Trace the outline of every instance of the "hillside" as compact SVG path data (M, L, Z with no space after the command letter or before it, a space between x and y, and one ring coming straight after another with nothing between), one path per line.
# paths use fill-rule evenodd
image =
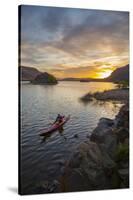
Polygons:
M52 75L46 72L42 73L39 74L39 76L38 74L34 80L31 80L32 85L33 84L37 84L42 85L42 84L49 85L53 85L58 83L55 77Z
M103 80L116 82L119 81L128 81L129 79L129 65L126 65L126 66L119 68L112 72L112 74L107 78Z
M29 81L34 80L36 76L40 74L42 72L39 72L36 68L30 67L21 66L20 68L19 66L20 73L20 77L21 81Z

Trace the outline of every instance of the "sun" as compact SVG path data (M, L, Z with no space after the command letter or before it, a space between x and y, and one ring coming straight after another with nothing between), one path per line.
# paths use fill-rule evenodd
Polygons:
M106 70L100 71L96 73L95 72L94 78L103 79L109 77L113 71L114 70L108 69Z
M100 77L98 78L106 78L110 76L112 72L112 70L105 70L107 71L99 72Z

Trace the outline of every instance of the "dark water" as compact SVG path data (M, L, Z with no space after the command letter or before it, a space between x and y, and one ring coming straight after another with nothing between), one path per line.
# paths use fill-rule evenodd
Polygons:
M22 189L24 193L34 193L36 187L40 184L47 180L50 181L54 180L60 175L61 171L61 163L69 159L75 149L82 141L86 140L86 136L90 134L97 124L99 119L102 117L106 117L113 118L118 111L119 108L112 103L108 103L102 104L94 103L85 104L78 100L82 96L90 91L101 91L107 89L111 89L115 87L115 85L111 83L91 83L69 82L61 82L57 85L53 86L33 85L26 83L21 83L21 125L22 123L21 132L21 150L22 154L21 159L22 162L21 167ZM65 115L71 115L70 120L64 125L64 129L62 133L57 131L43 141L40 137L39 134L48 127L50 122L54 121L58 113ZM76 134L78 134L78 138L73 137Z

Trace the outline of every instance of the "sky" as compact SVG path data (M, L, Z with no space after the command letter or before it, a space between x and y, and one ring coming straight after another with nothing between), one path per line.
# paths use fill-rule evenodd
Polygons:
M115 69L123 66L129 63L129 12L114 11L94 10L83 9L50 7L38 6L29 6L23 5L21 8L21 16L20 20L21 28L20 36L21 40L20 46L21 50L20 61L21 59L20 65L23 66L34 67L43 72L47 72L52 74L58 78L74 77L81 78L104 78L109 76Z

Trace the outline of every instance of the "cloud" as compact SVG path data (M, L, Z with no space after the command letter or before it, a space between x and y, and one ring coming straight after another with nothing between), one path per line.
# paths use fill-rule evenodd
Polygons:
M86 49L91 52L93 50L99 49L102 53L103 49L106 54L117 52L115 53L120 53L124 50L128 50L128 41L129 37L128 22L128 15L124 13L124 14L120 13L110 12L105 11L100 14L100 11L95 13L95 10L94 13L88 16L83 23L78 25L74 27L66 34L61 42L57 44L57 47L78 56L80 54L85 53ZM106 49L105 47L106 44Z
M71 73L73 74L75 68L76 70L75 74L80 74L81 72L82 75L93 70L96 72L100 69L106 64L106 70L110 66L115 68L128 63L129 51L129 13L127 12L94 10L80 9L61 8L34 6L22 6L21 29L21 38L22 42L21 49L21 63L24 65L28 65L33 66L39 68L43 71L47 71L49 70L54 73L63 74L64 77Z

